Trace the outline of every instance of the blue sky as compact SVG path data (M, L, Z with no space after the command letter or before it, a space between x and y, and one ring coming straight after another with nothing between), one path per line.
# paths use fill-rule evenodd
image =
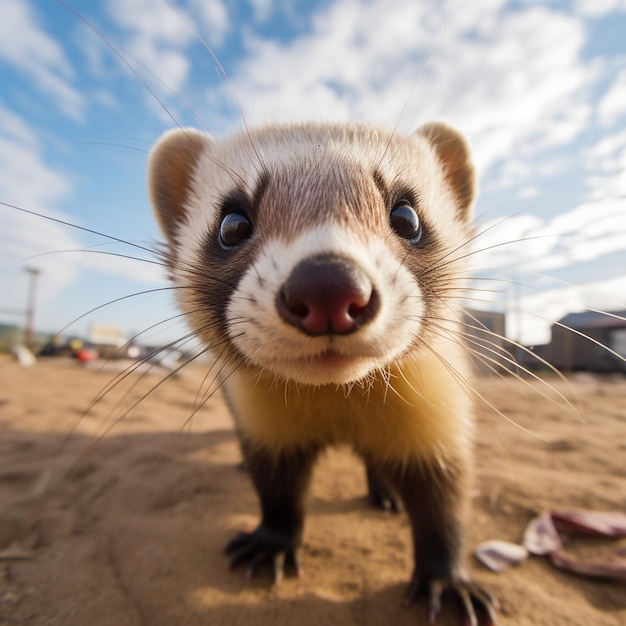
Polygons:
M248 124L309 119L366 121L408 131L431 119L448 119L469 137L481 178L477 214L480 231L474 262L477 276L501 280L477 282L486 292L474 295L479 309L498 304L530 313L509 316L511 334L528 342L547 341L548 321L584 307L613 309L626 307L626 0L574 0L570 2L483 0L327 0L322 2L254 0L192 0L166 3L160 0L77 0L70 4L89 26L59 2L2 0L0 16L0 200L148 247L160 238L144 190L147 152L161 133L176 124L197 126L219 136L241 127L242 113ZM98 253L104 251L149 257L143 251L0 206L0 321L21 323L22 317L8 312L25 308L27 265L41 268L36 327L56 331L91 308L123 295L167 286L159 266ZM140 296L100 310L71 327L83 334L92 322L118 324L131 333L176 313L167 292ZM170 337L181 330L169 324L153 340ZM202 41L213 50L229 78L224 78Z

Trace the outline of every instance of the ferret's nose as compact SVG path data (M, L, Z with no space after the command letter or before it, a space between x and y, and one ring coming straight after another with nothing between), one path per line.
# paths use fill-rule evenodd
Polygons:
M304 260L295 267L277 295L276 307L283 320L311 336L326 334L348 334L355 331L373 318L379 310L379 297L370 280L364 272L349 259L329 255L323 255Z

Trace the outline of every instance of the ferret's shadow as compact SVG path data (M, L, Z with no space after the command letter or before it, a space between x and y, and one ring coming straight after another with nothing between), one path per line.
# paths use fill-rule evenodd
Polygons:
M268 570L248 582L242 571L230 571L222 547L235 531L253 528L258 519L258 505L247 474L236 467L241 455L233 431L226 428L203 433L167 432L109 436L99 441L77 434L68 441L57 433L25 432L4 428L0 472L0 551L10 547L23 549L22 559L5 561L5 587L15 600L1 614L16 619L28 608L30 624L59 623L66 625L159 624L280 624L405 625L428 624L425 600L406 610L401 604L410 568L410 539L405 517L370 510L354 489L327 495L322 490L312 496L304 549L304 578L287 577L278 588L272 587ZM543 572L576 590L608 615L625 608L621 585L606 584L600 597L597 582L578 579L560 572ZM438 625L459 625L458 608L453 600L445 605ZM513 574L523 586L524 574L521 568ZM332 466L321 479L331 484ZM498 594L496 578L486 583ZM362 471L356 459L351 459L355 472Z
M223 429L200 434L155 433L109 436L97 442L78 433L69 439L53 433L30 433L7 429L3 441L5 454L0 465L0 550L18 547L24 557L10 562L9 589L17 600L6 616L19 617L21 602L28 603L32 624L151 624L315 624L412 624L427 623L425 605L402 609L404 584L393 583L368 593L358 569L362 554L355 554L349 566L330 544L327 551L305 541L304 556L305 575L300 580L288 575L280 587L272 587L269 570L261 571L249 582L242 571L230 571L222 547L236 530L253 527L258 518L258 506L247 474L237 469L238 445L232 430ZM385 514L368 510L364 497L315 498L310 524L315 527L315 518L328 518L336 526L343 515L360 515L385 522ZM323 571L332 572L338 584L332 589ZM81 601L68 603L69 595Z

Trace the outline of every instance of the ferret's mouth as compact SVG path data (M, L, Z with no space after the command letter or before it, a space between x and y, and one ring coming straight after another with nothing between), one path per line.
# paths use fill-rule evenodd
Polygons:
M315 378L320 377L325 378L328 374L334 382L338 380L343 381L344 377L352 378L350 372L358 371L363 375L363 368L364 364L371 364L371 358L365 355L344 353L333 349L329 349L316 354L300 358L296 360L297 366L301 369L312 373L316 372Z
M289 357L275 360L269 367L277 374L300 383L317 385L330 384L344 384L360 380L369 375L379 362L380 358L365 354L346 353L332 349L327 349L320 352L291 359Z

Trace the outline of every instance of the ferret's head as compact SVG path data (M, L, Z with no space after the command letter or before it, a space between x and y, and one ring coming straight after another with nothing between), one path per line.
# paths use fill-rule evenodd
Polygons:
M168 264L180 303L192 327L213 353L299 383L318 385L359 382L401 358L419 358L419 350L428 350L458 321L459 273L470 233L474 190L474 172L465 140L455 130L440 122L426 125L409 137L400 137L366 126L322 125L272 126L218 141L189 128L167 132L151 154L149 180L152 203L168 245Z

